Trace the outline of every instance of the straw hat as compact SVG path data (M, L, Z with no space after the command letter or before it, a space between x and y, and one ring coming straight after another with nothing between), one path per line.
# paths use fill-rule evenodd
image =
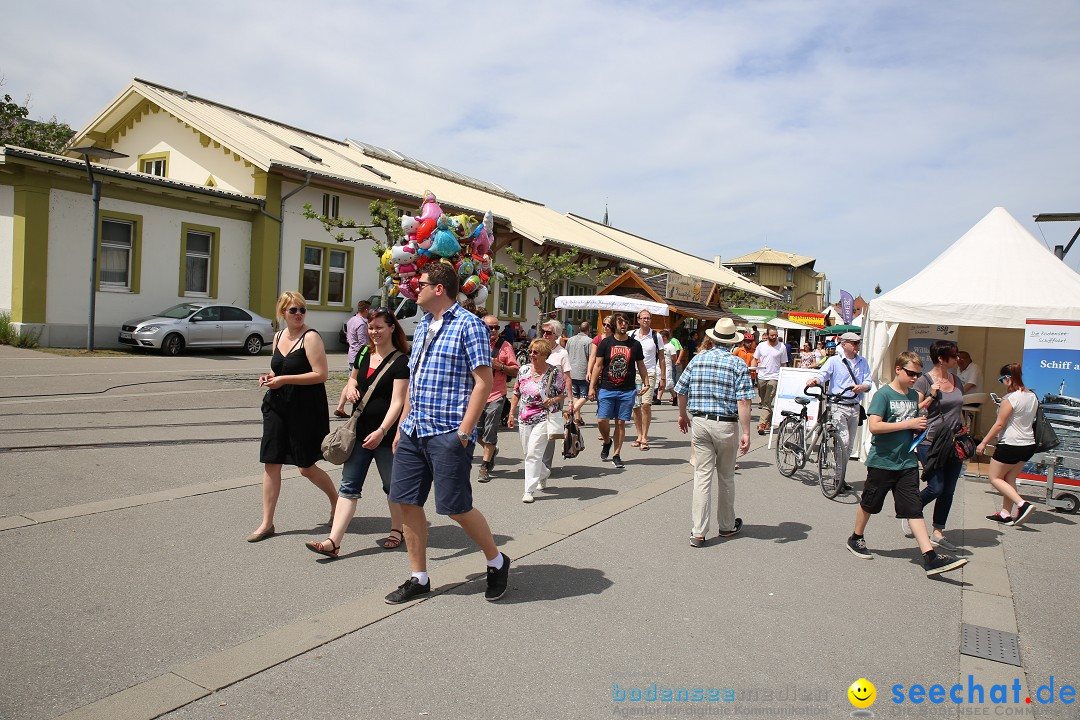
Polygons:
M744 335L736 330L734 322L729 318L722 318L716 322L714 328L705 330L705 334L714 342L726 345L733 345L742 342Z

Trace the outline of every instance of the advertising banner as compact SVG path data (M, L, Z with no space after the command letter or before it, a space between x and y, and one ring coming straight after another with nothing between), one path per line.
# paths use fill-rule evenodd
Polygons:
M1034 392L1038 398L1047 419L1062 443L1052 452L1080 459L1080 322L1030 319L1026 323L1022 370L1025 387ZM1059 466L1056 471L1055 490L1060 489L1075 494L1080 488L1080 472L1073 468ZM1026 481L1046 482L1046 477L1034 463L1027 463L1019 478Z
M698 303L702 303L702 280L668 272L665 298L669 300Z
M803 312L788 312L787 319L793 322L808 326L812 328L821 329L825 327L825 322L826 318L824 314Z
M929 348L936 340L950 340L956 343L958 336L958 326L948 325L913 324L909 328L908 350L918 353L922 361L924 373L934 366L930 358Z
M776 394L773 406L772 425L769 429L769 447L772 447L774 429L784 420L781 411L788 410L799 412L802 406L795 402L795 398L804 395L803 391L808 381L816 376L816 372L811 369L781 367ZM818 404L816 400L808 406L808 429L813 427L817 420Z
M852 295L846 291L842 290L840 292L841 304L841 318L844 324L851 324L853 320L854 304L854 299Z

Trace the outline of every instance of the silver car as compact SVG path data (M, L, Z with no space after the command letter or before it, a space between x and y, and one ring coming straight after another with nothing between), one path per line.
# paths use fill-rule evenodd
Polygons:
M270 320L241 307L207 302L189 302L176 305L154 315L127 321L122 325L118 338L121 344L142 348L160 349L162 354L176 356L186 348L242 348L248 355L258 355L265 345L272 342L274 332Z

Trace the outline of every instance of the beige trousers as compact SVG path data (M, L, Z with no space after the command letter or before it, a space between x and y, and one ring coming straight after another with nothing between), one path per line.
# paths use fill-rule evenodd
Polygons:
M734 530L736 516L734 510L735 490L734 477L739 439L739 424L735 422L721 422L693 416L691 426L691 439L695 454L695 462L692 507L692 536L705 538L710 522L711 514L713 477L717 478L717 522L719 532Z

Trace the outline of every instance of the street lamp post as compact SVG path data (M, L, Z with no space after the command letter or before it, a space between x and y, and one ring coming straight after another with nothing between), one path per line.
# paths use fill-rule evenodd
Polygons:
M91 197L93 209L92 243L90 251L90 275L87 344L87 352L94 351L94 336L96 308L97 261L98 255L99 219L101 188L101 182L95 179L89 157L95 157L101 159L112 159L125 158L130 156L112 150L93 146L70 148L70 152L80 153L85 161L88 178L91 184Z

